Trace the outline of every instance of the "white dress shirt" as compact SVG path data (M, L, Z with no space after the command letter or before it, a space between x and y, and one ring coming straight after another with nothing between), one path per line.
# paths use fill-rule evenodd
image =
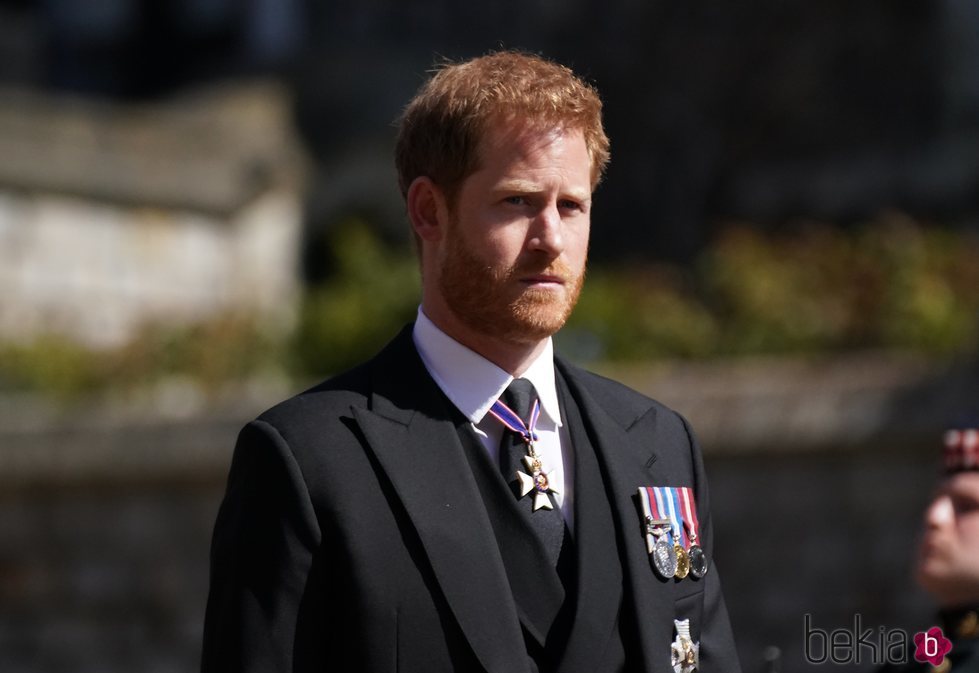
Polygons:
M413 340L424 364L437 385L470 422L494 464L499 466L499 450L504 430L503 424L487 412L514 379L511 375L441 331L419 308L413 331ZM554 497L570 530L573 520L573 466L570 437L561 417L555 380L552 342L548 339L545 348L522 375L534 385L540 399L541 413L536 426L538 437L535 448L549 482L555 491Z

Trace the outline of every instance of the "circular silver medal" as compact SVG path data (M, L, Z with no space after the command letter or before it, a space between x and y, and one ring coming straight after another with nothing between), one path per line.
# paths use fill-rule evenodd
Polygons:
M697 578L702 578L706 573L708 569L708 563L706 555L703 550L699 545L693 544L688 551L688 554L690 570L690 574Z
M669 543L665 535L658 537L651 556L654 567L659 574L665 579L673 578L677 570L678 563L674 547L674 545Z

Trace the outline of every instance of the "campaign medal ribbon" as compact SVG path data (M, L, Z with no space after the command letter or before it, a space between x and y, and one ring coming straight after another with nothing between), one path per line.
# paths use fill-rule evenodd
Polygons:
M699 536L699 523L697 515L693 491L688 487L680 487L679 491L681 508L683 515L683 520L689 539L689 547L687 552L691 575L696 578L702 578L708 570L708 560L702 547L698 544Z
M550 484L534 445L538 438L535 430L541 411L539 399L534 401L529 423L525 423L516 413L499 399L493 404L489 412L509 429L519 435L526 444L528 453L523 459L528 473L517 471L516 476L519 481L521 498L534 491L533 512L542 509L554 509L548 493L559 493Z
M664 502L661 497L657 498L657 487L640 487L638 491L644 517L644 530L647 548L653 566L657 573L665 579L673 578L677 570L677 559L672 534L672 522L668 517Z
M678 579L683 579L688 576L690 568L689 560L686 550L686 536L680 504L678 489L671 487L659 487L669 513L673 534L674 551L677 558L677 568L674 575Z

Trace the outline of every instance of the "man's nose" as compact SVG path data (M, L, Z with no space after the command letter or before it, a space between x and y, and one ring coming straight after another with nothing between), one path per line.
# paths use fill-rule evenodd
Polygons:
M551 204L547 205L538 212L531 225L531 229L528 233L529 237L528 246L532 251L544 252L551 256L556 257L560 255L564 248L563 235L563 222L557 204Z
M946 495L939 495L933 499L925 511L925 523L927 528L940 528L952 523L954 519L954 510L950 498Z

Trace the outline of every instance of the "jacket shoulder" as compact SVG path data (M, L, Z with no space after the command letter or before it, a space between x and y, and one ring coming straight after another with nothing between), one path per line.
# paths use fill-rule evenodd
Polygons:
M418 359L411 337L411 325L407 325L390 342L369 360L322 382L272 407L259 415L254 423L270 426L288 442L313 443L318 445L323 437L350 437L353 408L369 409L377 395L377 384L397 378L412 370L412 363Z
M281 432L307 426L323 429L324 425L350 414L351 406L367 407L370 385L369 362L343 373L325 380L310 388L278 403L258 415L255 421L273 426Z

